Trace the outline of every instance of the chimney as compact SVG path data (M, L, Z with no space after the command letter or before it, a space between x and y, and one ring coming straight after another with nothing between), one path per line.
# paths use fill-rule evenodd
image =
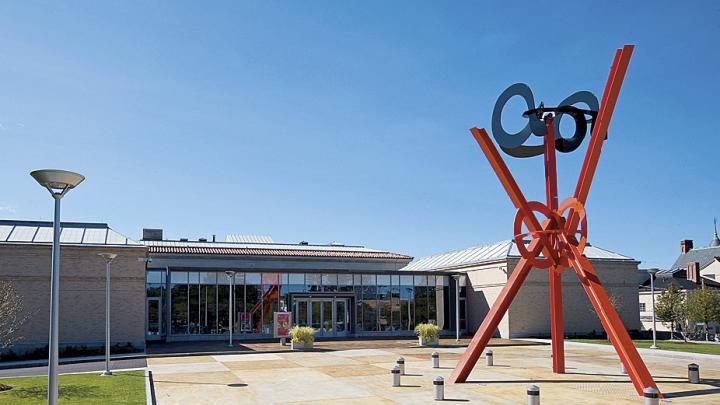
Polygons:
M143 228L143 236L142 240L151 241L162 241L163 239L163 229L157 229Z
M681 254L684 254L692 250L693 248L693 240L681 240L680 245L681 243Z
M699 284L701 279L700 276L699 263L697 262L692 262L687 264L686 276L687 280L693 282L697 284Z

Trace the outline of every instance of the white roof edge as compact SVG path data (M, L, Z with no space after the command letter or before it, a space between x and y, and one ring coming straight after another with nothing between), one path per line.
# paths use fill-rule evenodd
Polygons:
M494 243L462 249L419 258L399 270L410 271L437 271L458 269L471 266L479 265L509 258L517 258L521 257L513 241L511 240L505 240ZM592 245L588 245L585 249L584 253L590 260L624 261L640 262L634 258ZM463 252L471 253L473 254L463 254Z

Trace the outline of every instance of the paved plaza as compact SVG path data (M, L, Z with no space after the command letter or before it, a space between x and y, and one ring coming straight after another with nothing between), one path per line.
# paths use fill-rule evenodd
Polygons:
M436 403L432 398L432 379L437 376L448 377L465 348L461 347L419 348L414 346L412 341L398 341L383 347L358 341L355 348L327 349L304 352L267 352L150 358L147 365L153 372L155 392L158 404L219 404L224 403L293 404L326 402L356 404L403 404ZM567 374L555 375L551 372L550 345L492 346L495 358L494 367L486 366L483 357L465 384L445 385L446 401L491 404L526 403L526 387L530 382L540 386L542 403L607 404L640 404L643 400L637 396L627 375L621 373L618 359L610 346L568 344L566 351ZM720 403L720 362L717 357L661 352L649 354L643 351L642 355L668 402L687 404ZM397 357L405 358L406 370L401 387L392 387L390 371ZM687 363L699 363L703 380L701 384L687 384ZM441 357L441 369L432 369L430 354L437 350Z

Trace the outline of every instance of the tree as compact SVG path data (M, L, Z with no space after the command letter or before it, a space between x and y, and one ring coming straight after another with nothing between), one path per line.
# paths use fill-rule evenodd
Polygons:
M703 329L705 336L705 340L709 340L708 329L709 322L720 320L720 299L717 290L708 288L704 286L700 289L696 290L689 293L687 299L687 312L688 320L695 323L700 322L704 323Z
M687 341L687 310L685 293L680 290L674 283L669 283L666 289L659 295L655 308L655 314L658 320L666 324L670 324L671 338L676 329L676 327L680 329L683 339Z
M29 314L24 314L23 297L17 293L10 283L4 281L0 281L0 348L5 348L10 346L22 338L18 333L21 327L29 317Z

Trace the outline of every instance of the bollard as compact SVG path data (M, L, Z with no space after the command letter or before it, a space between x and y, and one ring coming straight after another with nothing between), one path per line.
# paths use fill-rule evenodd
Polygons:
M627 374L626 368L625 367L623 363L621 361L620 366L620 372L623 374Z
M405 361L403 357L399 357L397 360L397 366L399 367L401 376L402 375L405 375Z
M439 376L437 376L433 381L433 399L437 401L443 401L444 399L444 381L443 377Z
M486 353L486 362L487 366L493 366L493 352L492 350L488 350Z
M651 387L647 387L643 389L644 405L658 405L659 403L659 392L657 388Z
M699 365L694 363L692 363L688 365L688 382L691 383L696 384L700 382L699 369Z
M439 368L440 366L439 353L437 352L433 352L431 356L432 358L432 367L435 368Z
M527 391L528 405L540 405L540 390L538 386L534 385L530 385L527 387Z
M400 370L398 366L396 366L391 370L392 378L392 386L395 387L399 387L400 385Z

